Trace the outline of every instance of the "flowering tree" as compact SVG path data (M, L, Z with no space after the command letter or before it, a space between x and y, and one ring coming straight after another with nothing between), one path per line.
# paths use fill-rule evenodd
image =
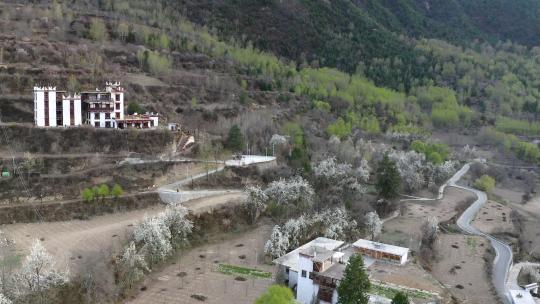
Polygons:
M347 238L348 235L355 230L357 226L357 222L349 216L344 208L337 208L333 209L328 209L321 213L316 216L322 221L324 229L323 234L326 237L334 239L342 239Z
M283 235L288 237L288 248L295 248L299 246L301 241L302 242L308 237L309 227L311 225L311 221L304 216L301 216L296 219L290 219L284 224L282 229Z
M269 142L273 149L276 147L274 146L279 146L283 145L287 143L287 139L285 136L277 134L275 134L271 137L270 142Z
M247 199L244 205L249 217L251 223L254 223L261 212L266 208L266 204L268 200L268 195L258 186L249 186L244 190L247 195Z
M188 243L188 237L191 233L193 228L193 223L187 218L188 212L187 208L179 205L175 206L170 205L164 212L159 215L162 217L165 224L169 230L171 234L171 239L174 244L178 246L184 245Z
M312 198L314 194L314 191L311 185L305 179L300 176L296 176L288 179L279 178L279 180L271 182L265 191L264 191L268 198L273 201L278 205L284 206L288 205L292 205L296 207L305 207L312 204Z
M266 243L264 249L266 254L273 258L277 258L282 256L286 253L289 248L289 243L288 236L284 235L281 231L280 227L277 224L273 229L270 238Z
M12 304L12 301L10 300L1 293L0 294L0 304Z
M156 216L154 217L147 217L139 224L138 224L134 230L134 238L136 242L142 244L142 251L146 253L148 260L152 263L162 260L171 252L172 246L170 241L171 237L171 233L165 221L165 216Z
M426 246L429 248L431 248L433 244L437 237L437 234L439 229L438 225L439 223L437 217L431 216L426 219L421 228L422 236L422 245Z
M368 161L366 159L362 159L360 165L356 170L356 174L361 182L367 182L369 179L372 169L369 165Z
M143 255L137 252L136 246L134 242L131 242L125 249L121 261L121 265L123 273L124 283L131 288L132 284L140 279L144 276L144 272L149 271L149 269Z
M414 151L393 151L389 154L389 158L395 162L398 171L401 177L403 187L405 191L409 192L413 192L417 191L422 188L425 184L425 180L423 174L423 170L425 162L426 162L425 155Z
M52 257L48 253L39 240L35 240L33 244L29 255L25 258L20 271L16 275L16 293L20 295L35 294L40 297L43 297L43 292L51 288L63 285L69 282L69 277L67 272L62 272L55 268L55 264Z
M372 240L381 233L382 228L382 224L383 224L378 215L376 212L368 212L365 217L367 230L371 236Z
M366 191L365 187L360 183L360 179L357 173L366 174L362 171L367 168L365 166L361 172L353 170L351 165L347 163L338 163L334 157L330 157L321 161L317 164L313 164L313 172L315 179L315 184L321 197L321 201L325 203L337 204L352 200ZM360 177L365 179L365 176Z

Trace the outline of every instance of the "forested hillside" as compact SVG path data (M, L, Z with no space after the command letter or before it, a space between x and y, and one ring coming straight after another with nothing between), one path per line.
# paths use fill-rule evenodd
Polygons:
M161 112L171 119L178 117L190 127L203 128L221 135L231 125L240 121L260 145L253 146L263 151L266 138L288 122L296 124L286 132L304 135L298 143L298 158L305 158L316 138L335 136L343 140L357 133L375 135L390 133L424 135L434 130L465 132L477 131L483 127L492 127L490 141L513 142L509 147L527 160L540 161L540 152L536 146L515 138L506 138L506 133L537 135L528 122L537 119L540 112L540 49L511 42L500 42L513 28L525 35L534 29L538 21L527 14L537 9L537 2L523 0L518 2L499 1L493 5L480 1L469 2L371 1L168 1L154 2L134 1L40 1L30 8L17 1L2 8L4 60L10 64L7 73L0 73L3 80L0 91L10 99L1 105L9 114L24 112L13 120L28 120L32 113L18 101L27 99L29 85L46 81L64 84L71 90L94 86L96 82L123 75L132 100L147 109ZM268 107L262 126L259 109L251 119L247 110L262 107ZM500 15L485 19L478 17L482 12L492 10ZM490 22L512 23L512 27L490 26ZM534 46L536 37L522 41Z

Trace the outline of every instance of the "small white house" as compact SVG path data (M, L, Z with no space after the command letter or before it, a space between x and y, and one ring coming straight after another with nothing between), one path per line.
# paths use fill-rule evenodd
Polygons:
M408 248L378 243L361 239L351 244L336 240L319 237L273 261L278 267L278 275L283 275L288 286L296 292L296 299L299 303L306 304L319 303L336 304L338 299L337 288L342 278L349 259L352 255L359 254L364 255L366 268L375 262L390 262L399 265L404 264L407 260Z

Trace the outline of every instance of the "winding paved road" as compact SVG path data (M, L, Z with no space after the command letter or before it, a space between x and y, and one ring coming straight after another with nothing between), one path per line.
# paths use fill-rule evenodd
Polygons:
M487 200L487 196L485 192L459 185L457 185L457 181L460 180L463 175L467 173L470 167L470 164L466 164L449 180L448 185L454 187L466 190L474 193L477 197L476 201L467 209L462 214L457 220L457 224L465 233L476 235L483 236L489 239L496 253L496 255L492 271L492 282L500 297L505 303L511 303L509 296L509 291L506 285L506 280L513 258L512 250L510 246L490 235L479 230L470 223L474 219L481 208Z

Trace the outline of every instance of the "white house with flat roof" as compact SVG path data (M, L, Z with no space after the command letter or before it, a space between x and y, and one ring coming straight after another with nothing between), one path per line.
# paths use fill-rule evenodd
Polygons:
M298 302L303 304L320 303L327 303L336 304L338 299L337 288L342 278L349 259L354 254L363 254L365 267L367 268L377 261L394 263L398 265L404 264L407 260L408 248L379 243L361 239L352 244L337 240L319 237L273 261L278 267L278 275L283 275L288 286L296 292L296 298Z
M364 256L368 256L376 260L381 260L401 264L403 264L407 261L409 249L407 248L392 245L380 243L362 239L360 239L355 242L352 245L358 252L363 254Z

